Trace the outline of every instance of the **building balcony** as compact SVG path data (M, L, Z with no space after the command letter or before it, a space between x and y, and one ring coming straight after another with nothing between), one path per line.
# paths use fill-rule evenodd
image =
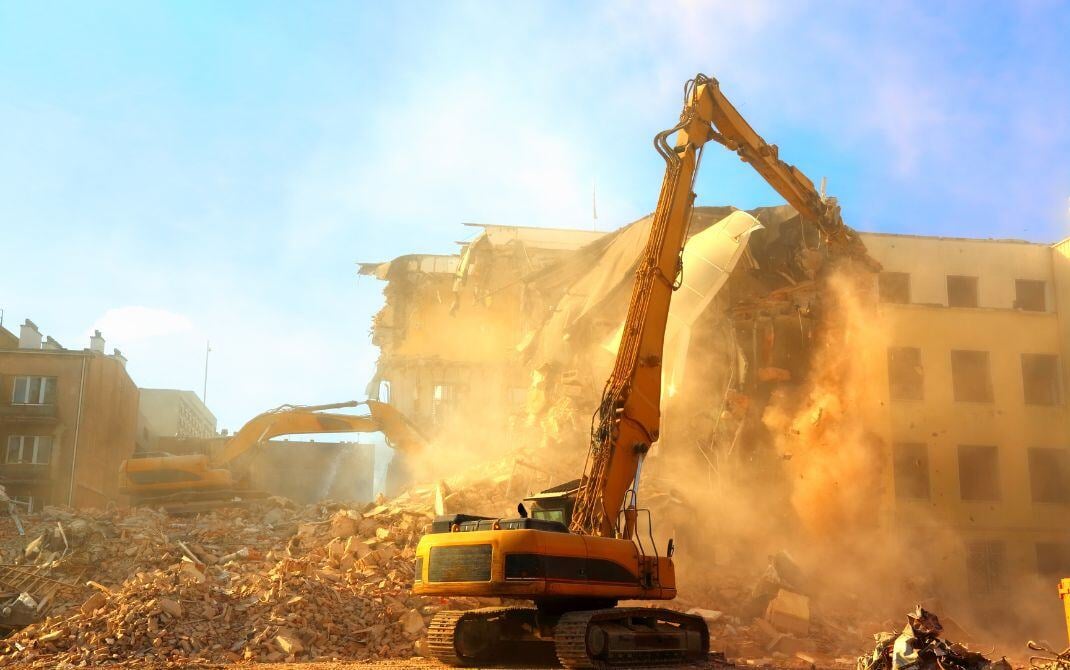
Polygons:
M25 483L36 483L46 481L51 477L51 468L49 464L15 463L0 463L0 484L6 485Z
M0 408L0 423L25 423L29 422L54 423L57 419L57 407L53 404L44 405L28 404L2 404Z

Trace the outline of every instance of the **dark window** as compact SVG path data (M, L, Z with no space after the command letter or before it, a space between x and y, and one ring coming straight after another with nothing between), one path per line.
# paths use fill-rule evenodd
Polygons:
M965 307L974 308L978 306L978 279L975 277L961 276L947 276L947 285L948 307Z
M967 544L967 570L968 582L971 592L978 594L988 594L1001 590L1005 582L1005 548L1003 542L993 541L975 541Z
M1058 405L1061 401L1058 359L1055 355L1045 354L1022 354L1022 371L1024 391L1024 399L1027 404L1044 405Z
M954 397L955 401L992 402L993 394L989 369L989 357L988 352L976 351L952 350L951 357Z
M1022 280L1020 279L1016 281L1016 299L1014 305L1016 309L1032 311L1046 311L1046 282L1039 280Z
M1037 572L1040 576L1057 580L1070 575L1070 544L1059 542L1039 542L1035 544Z
M910 303L910 276L908 273L894 272L880 272L878 279L879 298L881 302L889 303L904 304Z
M1055 448L1029 448L1028 453L1032 499L1034 502L1051 503L1063 503L1070 502L1070 450Z
M923 400L923 369L921 365L920 349L911 347L889 347L888 352L889 391L891 399L900 400Z
M993 501L1000 500L1001 496L999 477L998 448L993 446L960 445L958 449L960 492L961 499L965 501Z
M904 498L926 499L930 498L930 486L927 448L926 444L906 443L898 443L893 445L893 461L895 492L897 497Z

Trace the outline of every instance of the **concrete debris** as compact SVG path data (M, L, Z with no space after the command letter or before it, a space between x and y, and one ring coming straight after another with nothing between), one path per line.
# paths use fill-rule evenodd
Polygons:
M810 627L810 609L809 598L803 595L781 589L773 600L769 603L765 617L774 628L784 633L799 635L808 635Z
M908 623L900 633L888 632L880 633L874 636L877 643L872 653L858 658L856 668L861 670L1011 670L1011 666L1005 658L993 662L980 653L970 650L965 644L952 642L942 638L943 628L937 616L919 606L908 617Z
M125 662L212 662L408 658L420 652L428 619L441 608L464 609L489 604L476 599L425 599L411 595L415 546L432 517L434 487L412 490L393 500L352 509L332 502L295 510L281 507L218 510L194 517L171 518L147 509L101 512L52 509L24 518L31 531L30 551L16 534L0 536L0 558L16 560L57 580L65 575L80 574L77 586L57 592L50 615L29 617L22 628L0 641L0 666L48 668L69 665L104 665ZM61 519L71 545L66 557L55 557L50 532Z

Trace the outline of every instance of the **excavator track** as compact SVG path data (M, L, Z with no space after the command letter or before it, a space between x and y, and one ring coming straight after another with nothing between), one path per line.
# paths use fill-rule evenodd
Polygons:
M705 659L709 652L709 632L704 620L700 617L660 608L613 608L609 609L570 612L561 616L554 631L555 649L559 661L565 668L604 670L610 668L627 667L631 668L697 662Z
M454 635L458 622L468 613L461 611L440 611L434 615L429 623L427 637L428 649L431 656L448 665L455 666L461 666L465 665L454 646Z
M447 665L456 666L467 666L526 660L544 650L547 657L552 660L552 641L539 638L537 631L537 612L536 608L514 607L499 607L460 611L441 611L433 617L428 628L427 641L430 655Z

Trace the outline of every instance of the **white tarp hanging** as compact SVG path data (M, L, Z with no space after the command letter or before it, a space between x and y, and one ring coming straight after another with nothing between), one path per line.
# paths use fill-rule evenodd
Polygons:
M663 383L667 395L671 397L682 381L684 367L693 324L722 288L744 252L751 233L764 227L757 219L745 211L735 211L690 239L684 248L682 284L673 296L666 326L665 342L666 364L663 369ZM602 345L606 350L615 355L623 333L623 325Z

